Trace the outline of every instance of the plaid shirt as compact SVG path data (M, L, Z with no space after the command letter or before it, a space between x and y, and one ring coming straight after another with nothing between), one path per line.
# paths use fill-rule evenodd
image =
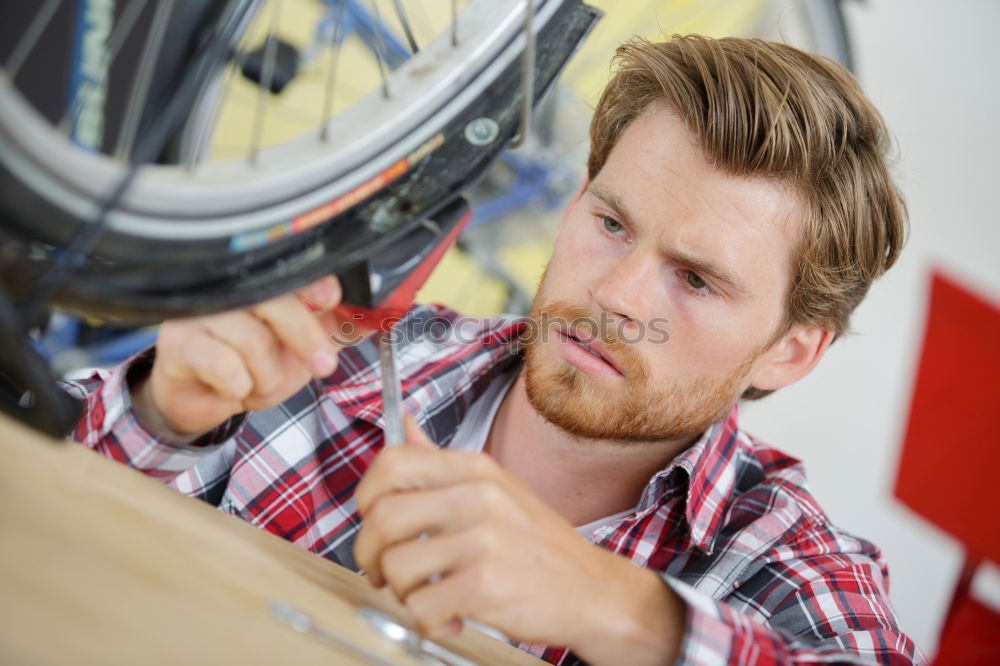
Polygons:
M834 527L808 491L800 462L757 441L738 428L735 409L648 481L634 513L596 530L589 539L657 572L689 604L680 664L864 663L903 664L924 661L913 642L901 632L887 597L887 570L876 547ZM69 389L87 395L88 409L74 436L85 445L344 566L357 570L351 549L360 525L353 494L358 482L383 445L380 384L375 346L367 342L342 351L339 368L330 379L313 381L281 406L231 419L196 446L178 446L152 436L134 419L126 379L149 366L150 353L112 372L99 372ZM406 407L438 445L447 447L464 415L496 376L518 363L517 338L521 325L518 319L469 320L438 306L414 309L395 330L401 339L397 349ZM524 645L520 647L553 663L569 664L577 661L566 649Z

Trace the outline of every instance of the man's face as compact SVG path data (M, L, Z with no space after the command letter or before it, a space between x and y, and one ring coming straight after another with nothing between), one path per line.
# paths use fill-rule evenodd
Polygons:
M526 386L531 403L549 422L584 438L645 441L692 439L722 417L751 382L765 351L784 322L784 303L791 276L791 255L797 229L798 200L778 183L727 175L710 164L683 123L664 106L656 104L633 121L616 144L602 170L564 217L556 238L554 252L531 310L541 335L526 348Z

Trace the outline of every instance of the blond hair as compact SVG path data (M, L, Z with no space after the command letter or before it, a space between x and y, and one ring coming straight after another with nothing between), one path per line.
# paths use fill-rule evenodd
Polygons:
M637 39L618 48L614 61L615 72L598 103L590 126L591 150L588 161L589 178L595 179L624 129L652 102L664 102L684 121L715 166L736 176L773 178L793 188L803 203L804 219L793 261L793 275L786 301L785 323L775 340L794 324L817 325L841 336L849 330L849 317L875 280L895 262L905 242L907 227L905 205L888 169L889 134L881 117L848 70L831 60L786 45L755 39L728 38L716 40L698 36L675 36L660 44ZM770 393L750 387L743 397L753 399Z

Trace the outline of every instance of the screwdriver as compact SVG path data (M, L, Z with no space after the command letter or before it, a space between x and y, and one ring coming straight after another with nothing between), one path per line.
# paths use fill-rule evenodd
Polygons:
M343 301L337 309L342 315L367 328L378 330L377 343L383 399L384 439L386 446L402 445L404 441L404 422L403 395L396 350L402 332L392 330L412 306L417 292L447 250L456 240L471 216L471 209L460 196L401 237L366 260L337 274L344 292Z
M395 339L391 331L380 332L377 340L383 400L384 440L386 446L395 446L404 444L404 413L402 403L402 386L397 367Z

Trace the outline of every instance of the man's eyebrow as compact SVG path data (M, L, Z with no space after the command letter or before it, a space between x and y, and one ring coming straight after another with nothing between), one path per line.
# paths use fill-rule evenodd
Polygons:
M620 218L618 221L631 224L632 218L628 212L626 207L620 198L616 195L606 190L596 183L592 182L587 185L587 191L612 209L616 215Z
M665 257L674 262L685 266L696 273L709 276L720 282L724 283L740 295L746 296L750 295L745 287L725 270L710 262L680 251L672 251L668 250L663 253Z
M676 250L664 250L662 253L665 258L675 263L682 264L697 273L705 275L725 284L735 291L744 296L750 295L748 291L733 275L710 261ZM616 195L608 191L599 185L592 182L587 187L587 191L609 207L620 218L618 221L633 227L635 226L634 218L630 215L623 201Z

